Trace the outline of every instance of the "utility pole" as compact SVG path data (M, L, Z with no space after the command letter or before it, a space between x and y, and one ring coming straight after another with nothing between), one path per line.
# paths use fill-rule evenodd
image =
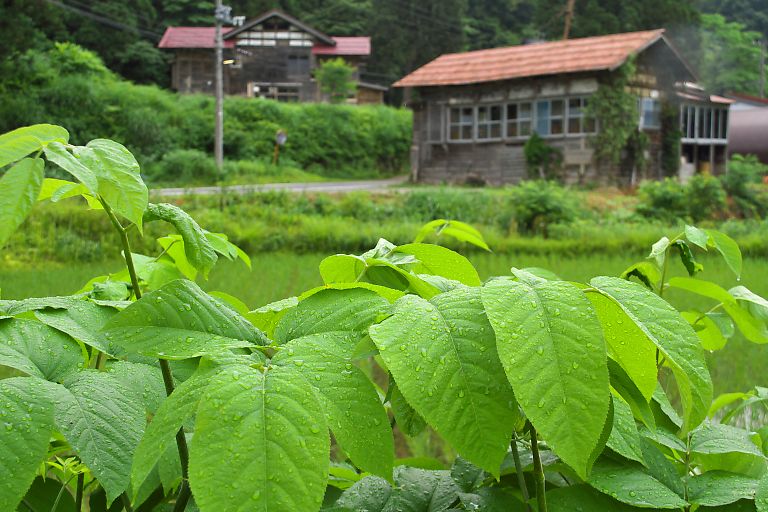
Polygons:
M574 14L575 0L568 0L565 10L565 22L563 36L563 40L567 40L569 37L572 21Z
M223 51L222 24L231 21L231 7L223 6L221 0L216 0L215 9L215 126L214 149L215 163L221 176L223 162L223 95Z

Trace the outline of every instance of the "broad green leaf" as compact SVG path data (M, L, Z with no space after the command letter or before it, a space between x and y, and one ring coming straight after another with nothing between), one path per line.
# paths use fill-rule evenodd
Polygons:
M140 397L148 413L155 414L160 405L166 398L166 391L161 371L159 365L118 360L108 362L106 366L107 372L117 378L125 387L133 390L135 396Z
M609 354L623 369L640 391L647 402L652 396L657 384L656 347L620 306L608 297L599 293L587 293L586 295L597 314L602 332L605 339Z
M659 268L656 264L645 261L634 264L625 270L620 276L623 279L629 280L631 277L635 277L641 281L648 289L655 291L660 286L661 274Z
M26 218L36 201L44 178L44 164L42 159L37 158L33 159L25 158L17 163L3 174L0 178L0 246L4 245L7 240Z
M673 245L674 248L678 250L681 260L689 275L692 276L703 270L703 266L697 262L688 244L682 240L676 240Z
M53 402L42 382L34 377L17 377L0 380L0 441L0 475L0 510L14 511L34 479L41 462L45 459L49 441L53 427Z
M225 303L240 314L244 316L248 314L249 310L248 306L244 302L230 294L224 292L218 291L208 291L207 294Z
M221 351L228 348L270 344L264 335L225 304L210 297L191 281L177 280L149 293L110 319L103 331L108 341L119 345L130 353L166 359L185 359Z
M659 420L660 425L661 424L667 423L670 429L679 428L683 426L683 420L672 405L661 384L658 384L653 396L653 400L651 401L651 405L654 409L654 413Z
M263 306L245 314L244 317L269 337L273 339L275 328L287 311L297 306L299 302L298 297L288 297Z
M670 489L681 497L685 497L685 488L683 478L680 474L680 469L662 451L658 446L651 441L649 435L640 439L639 446L642 451L647 473ZM658 428L654 433L657 439L668 434L662 428ZM678 439L671 433L668 433L670 439ZM685 446L683 445L680 451L685 452Z
M708 245L715 248L722 256L729 268L733 271L737 278L740 278L742 267L742 255L737 243L731 238L722 232L714 230L705 230L709 236Z
M759 480L748 476L722 471L709 471L702 474L693 476L688 482L689 501L693 504L705 506L717 506L730 504L742 499L754 499Z
M526 512L528 509L521 500L519 493L509 487L500 487L487 487L481 488L472 493L461 493L459 497L466 510L481 510L484 512Z
M684 414L683 431L688 431L698 425L705 417L712 398L712 384L701 347L695 332L673 307L659 297L640 285L617 278L607 277L598 277L591 280L592 286L616 301L628 316L665 357L667 365L671 367L675 375L683 406Z
M451 469L451 476L463 492L470 492L481 486L488 475L485 471L460 457L457 457Z
M415 256L420 261L411 270L418 274L431 274L458 281L468 286L481 286L481 281L476 270L465 257L449 249L437 245L414 243L397 247L396 252Z
M184 243L184 251L188 261L207 278L208 273L217 261L217 254L207 237L204 230L185 212L177 206L165 203L157 204L149 203L144 214L144 222L149 222L157 220L161 220L172 224L177 231L182 236Z
M272 359L272 364L294 366L315 389L325 413L329 426L337 441L353 462L364 471L391 479L394 457L394 443L388 417L375 388L366 375L352 363L351 356L358 336L342 332L310 335L292 340Z
M641 447L641 438L636 425L630 406L619 396L613 395L613 417L612 421L613 427L606 445L617 453L627 458L641 463L645 465Z
M637 507L660 509L678 509L687 505L686 501L658 480L649 475L639 466L631 464L623 464L603 459L596 462L588 481L591 486L621 502Z
M572 512L576 511L591 512L630 512L638 510L615 500L597 491L586 485L581 485L574 485L548 490L546 494L548 510L550 512Z
M389 389L391 410L397 425L401 432L408 436L413 437L422 432L426 426L426 422L413 408L405 399L394 380L390 379L390 385Z
M727 341L717 324L705 313L697 311L686 311L680 313L683 317L694 329L701 342L702 347L706 350L713 351L722 349L726 345Z
M387 311L390 305L386 300L370 290L362 289L334 290L329 289L315 294L299 302L297 307L287 310L275 329L274 338L280 343L284 343L292 339L312 334L318 334L328 332L355 332L361 336L376 319Z
M23 127L4 134L0 135L0 168L21 159L29 154L40 150L47 144L54 141L58 142L67 143L69 139L69 133L63 128L59 126L47 124L38 124L30 126Z
M669 248L670 242L669 238L665 236L652 245L652 249L650 253L647 257L649 259L653 259L656 263L659 268L663 268L665 262L667 249Z
M74 177L87 188L91 195L97 196L99 192L98 180L94 171L86 166L87 162L82 162L77 156L70 153L64 145L58 142L51 142L45 146L44 152L48 161L55 164L70 174Z
M345 491L336 503L337 506L353 511L386 512L404 511L411 512L441 512L449 509L459 496L460 490L452 478L450 472L445 470L436 471L400 466L394 472L395 487L393 488L383 479L373 476L364 478Z
M744 286L737 286L730 289L728 293L736 299L747 303L748 309L753 316L765 322L768 322L768 300L756 294Z
M87 193L87 189L84 185L70 181L53 178L44 178L37 198L37 202L49 199L53 202L57 202L65 198L78 196Z
M47 308L62 309L66 309L70 307L75 303L82 299L72 296L55 296L53 297L36 297L20 300L0 300L0 312L9 316L15 316L32 311Z
M86 370L70 375L59 389L55 405L56 425L80 458L88 467L107 493L108 503L112 501L128 488L133 453L143 434L146 422L145 407L131 389L126 387L112 374L92 370Z
M153 257L132 253L136 272L141 282L144 282L150 289L155 290L173 281L184 277L172 258L164 256L158 259ZM111 276L112 280L124 279L129 282L130 278L126 271Z
M723 303L736 304L735 299L725 289L714 283L707 281L685 277L675 277L669 280L669 285L676 288L684 290L716 300Z
M244 262L249 269L251 269L251 262L250 257L237 246L229 241L227 235L220 233L213 233L205 231L206 238L217 253L223 255L233 261L239 258Z
M96 139L87 143L86 147L75 147L74 154L88 168L97 176L99 194L104 200L115 212L136 225L139 231L142 232L142 217L148 203L148 190L140 175L139 165L135 158L123 145L107 139Z
M79 345L67 335L36 321L21 319L6 319L0 321L0 365L13 368L32 376L52 381L59 381L69 373L76 370L84 364L84 358Z
M507 450L518 415L517 404L495 350L495 336L485 316L478 288L464 288L436 296L430 301L411 295L404 296L392 306L392 316L370 328L369 333L404 397L425 420L465 458L496 476Z
M184 423L195 414L203 394L209 382L209 378L216 373L217 369L213 367L201 368L194 375L177 386L171 394L160 404L135 451L131 472L131 480L136 488L141 486L158 463L166 451L175 447L175 436ZM136 499L135 494L132 499Z
M123 351L116 346L108 343L100 331L109 319L118 312L114 307L101 306L89 300L73 301L67 309L44 309L35 311L35 315L41 322L67 334L76 339L105 353L114 357L120 355Z
M759 476L766 471L766 459L760 448L753 443L748 432L739 428L721 424L704 424L691 433L690 451L697 455L696 460L704 471L723 470L755 476Z
M708 414L709 417L713 417L721 409L737 401L746 399L753 395L748 393L738 392L731 393L724 393L717 396L713 401L710 407Z
M277 367L264 372L227 369L214 377L204 393L198 409L195 434L190 449L190 484L198 505L203 512L224 510L239 511L258 511L318 510L322 502L328 476L329 437L323 411L311 386L295 368Z
M459 221L442 219L437 219L426 224L422 227L414 240L414 243L422 242L430 233L436 233L438 236L443 234L464 242L470 243L489 251L490 249L484 240L480 232L470 225Z
M610 395L605 343L597 316L581 290L568 282L546 281L518 272L519 281L495 279L483 286L482 299L497 338L497 347L504 369L525 414L556 454L584 479L589 472L590 456L598 444L608 414ZM576 417L581 419L577 422L571 421Z
M634 417L645 424L651 430L655 429L655 419L653 413L649 404L645 397L623 368L611 358L609 356L608 361L609 376L611 388L621 396L631 409Z
M686 225L684 230L686 238L688 241L706 251L709 238L709 236L707 232L698 228L694 226Z
M768 512L768 472L760 480L758 484L756 489L755 500L755 505L758 512Z
M198 270L188 259L185 249L185 245L183 239L180 235L172 235L164 237L158 238L157 241L163 249L163 251L174 263L177 269L188 279L193 281L197 278Z
M336 283L325 284L308 290L302 293L298 298L299 302L321 291L329 289L342 290L357 288L370 290L376 293L391 303L393 303L405 294L403 291L392 289L387 287L364 282L353 282L347 283L340 282Z

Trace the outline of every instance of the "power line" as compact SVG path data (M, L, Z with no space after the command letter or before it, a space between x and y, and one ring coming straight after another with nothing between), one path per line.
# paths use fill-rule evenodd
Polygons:
M109 16L103 15L105 14L95 12L92 7L94 6L93 2L89 3L84 2L79 0L60 0L67 5L72 5L97 15L109 18ZM135 16L146 24L151 26L157 21L147 16L145 12L139 9L131 11ZM115 22L114 18L110 18Z
M126 25L111 18L96 14L81 8L66 4L56 0L46 0L47 3L72 11L105 25L121 30L135 32L142 36L154 39L160 39L163 35L154 31L138 27L133 27Z

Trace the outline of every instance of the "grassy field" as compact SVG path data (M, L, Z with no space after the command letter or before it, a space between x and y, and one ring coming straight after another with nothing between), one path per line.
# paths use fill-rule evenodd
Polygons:
M239 297L252 308L298 293L322 283L317 268L324 255L314 254L297 255L284 253L270 253L254 256L252 272L240 263L222 262L212 273L209 281L201 284L207 289L223 291ZM119 261L93 264L55 265L0 271L0 288L4 299L73 293L91 277L119 269ZM642 258L642 253L626 258L611 256L575 257L566 259L554 256L477 254L470 257L483 278L508 273L510 266L521 267L535 266L550 269L565 279L584 282L595 275L616 275L633 262ZM768 386L768 347L759 346L746 342L737 335L723 350L709 355L710 367L717 393L735 390L744 390L755 384ZM742 284L764 296L768 296L768 260L749 258L745 260L741 284L718 258L708 257L703 260L706 277L717 282L726 288ZM667 297L674 303L700 309L708 308L708 300L672 291ZM672 275L682 275L682 270L676 263Z

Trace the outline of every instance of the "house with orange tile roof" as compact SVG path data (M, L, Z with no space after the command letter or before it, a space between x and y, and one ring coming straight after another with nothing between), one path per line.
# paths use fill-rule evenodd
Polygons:
M223 40L224 88L225 94L269 98L281 101L320 102L324 99L312 74L326 59L342 58L356 69L354 78L358 85L356 97L349 99L354 103L381 103L387 87L365 82L360 79L371 51L370 38L366 36L354 37L335 37L327 35L278 10L273 10L246 21L237 26L223 28ZM171 87L182 93L213 93L215 70L215 27L168 27L157 47L173 53Z
M678 173L683 179L696 172L723 173L727 160L728 107L731 100L710 95L696 86L694 72L660 30L655 30L523 45L443 55L417 69L393 85L405 89L405 95L414 111L414 125L411 161L414 179L429 183L485 183L491 185L515 184L527 177L524 145L534 132L562 154L561 175L566 182L632 185L642 179L663 177L661 151L671 149L663 144L665 130L677 132L680 144L673 147L681 163ZM648 164L642 168L596 162L593 144L601 126L600 120L590 116L590 98L631 58L636 70L627 89L637 97L637 129L646 133L649 143L644 156ZM662 107L673 109L673 123L662 126Z

